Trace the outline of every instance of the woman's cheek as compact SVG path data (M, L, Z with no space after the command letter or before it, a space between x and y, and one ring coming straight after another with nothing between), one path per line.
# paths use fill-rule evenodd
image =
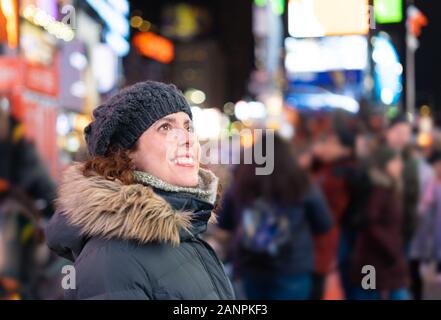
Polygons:
M160 152L162 159L160 160L165 161L171 161L175 156L177 152L177 145L176 141L168 139L164 139L164 140L157 141L156 148L161 151Z
M201 147L198 141L196 144L195 142L195 152L194 152L196 156L196 161L198 165L199 165L199 164L201 160Z

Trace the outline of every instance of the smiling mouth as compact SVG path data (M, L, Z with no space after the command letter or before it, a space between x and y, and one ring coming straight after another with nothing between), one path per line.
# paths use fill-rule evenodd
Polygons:
M193 167L195 166L195 162L193 157L189 156L180 156L178 157L177 157L171 161L174 164L178 166L187 167Z

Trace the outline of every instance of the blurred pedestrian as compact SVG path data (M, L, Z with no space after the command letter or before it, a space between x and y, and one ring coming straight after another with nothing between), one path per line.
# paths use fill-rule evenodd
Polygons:
M26 194L34 200L37 207L45 217L49 217L54 213L53 202L56 196L56 185L48 173L33 143L27 140L24 135L25 129L24 124L20 122L14 117L0 107L0 200L15 190L19 190Z
M410 242L415 232L417 216L417 208L420 195L420 190L418 174L418 161L410 145L412 136L412 127L405 114L401 113L390 120L389 125L385 133L386 144L391 148L400 153L402 156L404 166L402 174L403 184L403 199L403 231L404 249L407 256L409 255Z
M322 191L329 206L333 221L333 228L325 234L315 237L314 241L315 245L315 279L317 286L324 287L326 279L331 273L339 271L339 251L343 252L340 259L345 260L350 254L351 249L349 236L344 238L349 240L342 244L341 241L341 224L347 213L353 197L352 192L352 185L351 181L355 175L356 163L354 151L355 145L355 134L348 128L343 126L333 130L316 143L314 150L314 154L316 165L316 169L315 178L319 186ZM344 288L346 274L342 273L340 277Z
M423 281L420 272L422 265L435 262L436 266L436 270L437 274L441 275L441 150L435 150L429 158L429 162L433 169L433 174L428 181L422 184L423 190L419 207L419 211L417 229L410 248L412 283L412 292L414 299L419 300L423 298Z
M420 255L420 250L415 250L415 243L418 243L420 238L422 237L421 233L426 232L425 227L421 226L427 221L425 218L425 214L421 212L421 207L423 206L424 192L435 177L434 171L427 159L431 154L430 148L415 148L415 156L417 161L419 188L420 192L419 193L417 222L415 232L410 243L410 253L409 251L410 263L409 267L410 269L411 284L410 288L412 293L413 300L421 300L423 295L423 278L420 267L424 265Z
M126 88L94 110L94 120L84 131L91 159L84 163L76 163L65 172L57 202L59 210L51 220L46 230L49 246L60 255L73 261L76 272L76 285L74 289L65 288L65 298L71 299L234 299L234 293L220 261L213 250L200 236L214 218L212 212L217 192L217 177L210 171L200 168L199 163L201 154L199 142L193 132L191 109L182 93L175 86L151 81L145 81Z
M272 155L270 149L271 140L264 134L262 138L256 141L254 147L271 156L274 162L274 172L268 175L257 175L255 170L259 166L254 158L252 164L240 164L236 170L231 188L226 193L219 212L219 228L230 235L235 278L241 279L246 299L310 299L312 291L312 275L314 267L313 235L327 232L331 226L331 219L326 203L318 189L311 184L306 171L298 166L289 144L277 135L274 138L274 151Z
M359 300L381 299L404 300L409 299L408 284L408 270L403 249L402 227L403 222L402 205L402 178L403 162L398 152L386 146L382 146L375 152L369 175L372 185L367 206L365 225L360 230L356 240L353 265L351 269L351 277L354 286L352 298ZM364 266L373 266L375 270L375 289L362 287L362 278L365 276L362 272Z
M0 300L4 295L18 299L28 299L37 298L41 279L39 277L50 257L43 240L43 220L50 217L54 213L53 202L56 196L56 186L46 169L33 143L27 140L24 135L25 129L24 124L11 115L5 107L9 103L4 97L0 102L0 236L0 262Z

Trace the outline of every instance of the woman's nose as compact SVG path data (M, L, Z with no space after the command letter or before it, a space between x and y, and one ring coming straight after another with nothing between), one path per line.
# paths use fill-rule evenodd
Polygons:
M174 134L174 139L177 141L178 145L183 145L192 146L194 142L194 134L193 132L189 132L188 130L180 128L175 128L174 131L173 136Z

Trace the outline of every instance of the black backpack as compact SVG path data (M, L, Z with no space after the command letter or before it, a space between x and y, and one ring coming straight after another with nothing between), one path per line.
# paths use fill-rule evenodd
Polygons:
M240 230L239 242L242 249L250 254L261 256L274 257L278 256L289 244L291 239L291 227L290 220L286 211L278 205L269 203L261 199L254 201L251 205L247 206L242 210Z

